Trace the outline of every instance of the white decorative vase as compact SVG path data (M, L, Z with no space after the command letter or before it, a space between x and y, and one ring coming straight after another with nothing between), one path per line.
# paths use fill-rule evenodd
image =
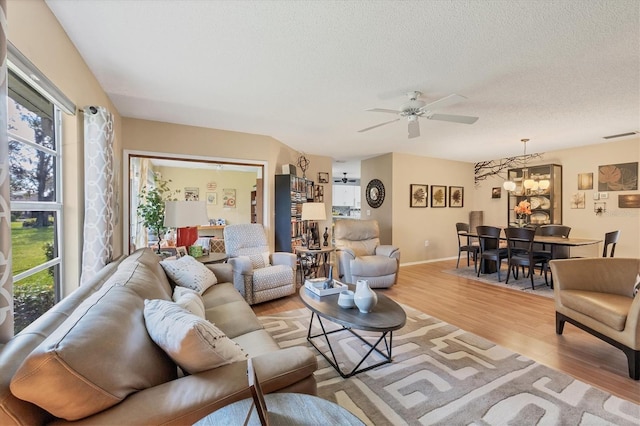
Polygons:
M354 304L358 307L359 311L363 313L367 313L371 311L377 303L377 294L370 288L367 280L357 280L356 285L356 290L354 296Z

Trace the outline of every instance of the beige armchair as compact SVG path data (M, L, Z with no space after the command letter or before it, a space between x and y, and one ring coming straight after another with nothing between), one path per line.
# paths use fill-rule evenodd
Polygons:
M640 259L624 258L581 258L577 259L554 260L550 262L554 280L554 289L556 313L556 334L562 334L565 321L570 323L622 350L628 358L629 376L635 380L640 379L640 295L633 296L634 287L640 270Z
M389 245L380 245L378 221L372 220L337 220L334 227L334 235L339 271L339 276L342 281L348 283L355 283L359 279L368 280L371 288L387 288L396 283L399 269L400 251L397 247Z
M228 263L233 266L233 280L234 286L243 296L249 304L254 304L293 294L296 290L296 256L291 253L270 253L264 228L261 224L238 224L236 225L226 225L224 232L225 251L229 257Z

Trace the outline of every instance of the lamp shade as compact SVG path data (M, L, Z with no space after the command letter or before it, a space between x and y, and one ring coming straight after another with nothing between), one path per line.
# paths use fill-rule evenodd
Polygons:
M508 191L513 192L511 191L515 191L516 187L516 183L512 181L505 181L503 184L503 188Z
M326 211L325 204L323 203L308 202L302 204L302 211L301 218L302 220L317 221L322 221L326 220Z
M208 219L205 201L165 201L165 212L164 225L167 227L179 228L186 227L191 227L200 225L204 225L208 223Z

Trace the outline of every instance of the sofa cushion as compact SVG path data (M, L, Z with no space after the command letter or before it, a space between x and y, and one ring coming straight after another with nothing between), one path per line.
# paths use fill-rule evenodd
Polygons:
M367 277L369 276L374 277L389 275L396 273L398 261L394 258L390 258L385 256L364 256L350 261L351 271L352 276Z
M565 306L604 324L618 331L624 330L628 313L634 298L611 294L579 290L562 290L560 293L561 302Z
M109 280L104 287L88 298L54 331L35 349L28 355L11 380L11 391L18 398L32 402L58 417L70 420L80 419L103 410L119 403L129 394L170 381L177 377L177 367L148 336L143 316L143 301L134 290L118 285L109 285Z
M232 283L222 283L211 287L202 294L205 310L232 302L244 302L245 300ZM217 323L217 321L209 319L212 322Z
M164 260L160 262L165 272L177 285L189 288L202 294L209 287L216 284L217 280L215 274L203 264L190 256L184 256L175 260Z
M233 340L238 336L263 328L250 306L243 299L239 301L231 302L213 307L206 306L206 319L214 324Z
M273 265L275 266L270 266L260 269L254 270L253 281L254 291L261 291L280 287L287 284L292 284L294 277L293 271L289 266L283 265Z
M240 346L225 335L221 330L211 323L194 315L172 302L161 300L145 300L144 316L149 334L154 341L186 372L192 374L235 362L245 360L247 356Z
M173 299L174 302L184 309L201 318L205 319L205 310L202 296L194 290L179 286L176 286L174 290Z

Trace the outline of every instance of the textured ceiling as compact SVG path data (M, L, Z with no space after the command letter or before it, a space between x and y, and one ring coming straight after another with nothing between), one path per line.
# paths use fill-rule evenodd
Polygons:
M392 151L472 162L522 154L521 138L529 138L528 152L540 152L604 142L603 136L640 130L640 2L634 0L514 1L184 1L50 0L46 1L122 116L186 124L271 136L302 152L330 156L337 160L354 160ZM363 133L356 131L396 117L364 110L371 108L399 109L408 90L420 90L428 103L455 92L469 99L437 112L481 117L474 125L420 119L421 137L409 140L404 120Z

